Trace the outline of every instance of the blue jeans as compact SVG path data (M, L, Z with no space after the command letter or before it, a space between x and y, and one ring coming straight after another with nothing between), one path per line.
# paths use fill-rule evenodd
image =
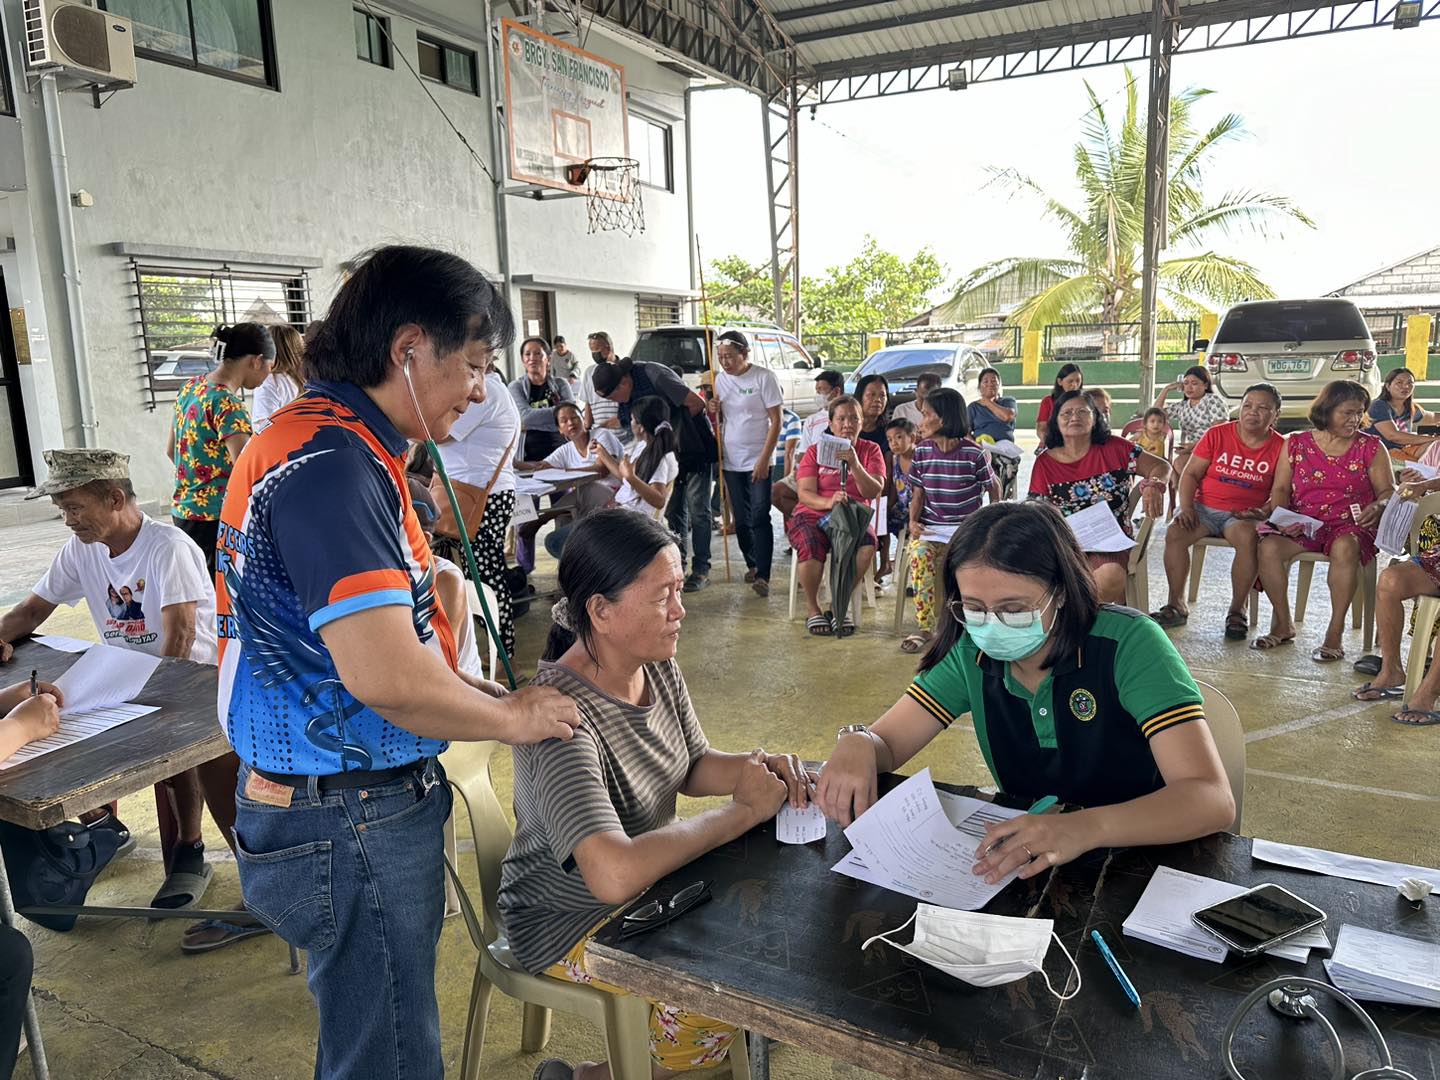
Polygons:
M666 523L681 540L682 564L686 562L684 542L688 532L692 559L690 572L703 576L708 575L711 568L712 513L710 508L715 465L707 463L696 466L681 466L666 512Z
M754 569L757 578L768 581L772 570L774 538L770 519L771 501L771 482L768 476L763 480L755 482L750 471L735 471L726 469L723 474L735 522L737 538L748 569Z
M319 1007L319 1037L314 1076L318 1079L366 1076L367 1080L443 1080L435 979L436 954L444 910L443 828L453 798L437 761L405 777L377 787L327 791L297 789L290 806L282 808L245 798L249 767L242 764L237 787L236 853L246 907L283 940L308 954L308 986Z

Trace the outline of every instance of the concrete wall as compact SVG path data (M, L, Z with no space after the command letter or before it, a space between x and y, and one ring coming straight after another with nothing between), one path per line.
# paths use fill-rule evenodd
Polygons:
M1414 295L1440 291L1440 247L1398 265L1376 273L1338 291L1336 296L1366 296L1396 294Z
M168 495L169 470L163 454L169 408L147 409L127 258L111 253L112 244L167 245L203 252L251 252L319 262L310 272L314 315L320 315L341 278L341 264L375 244L399 241L445 246L496 276L500 270L491 185L399 58L389 70L356 59L349 0L273 4L279 92L141 58L137 84L94 110L87 94L64 94L62 108L72 190L83 188L94 197L94 207L74 211L99 444L131 452L137 488L145 495ZM622 282L669 294L689 287L683 125L674 121L674 193L645 189L648 232L634 240L613 234L586 235L584 200L510 200L512 273L577 282ZM32 430L61 431L68 446L82 443L74 364L64 330L66 310L44 127L37 95L22 94L19 100L29 198L5 200L24 208L36 235L32 256L48 320L55 375L49 401L38 400ZM416 63L416 28L478 51L482 96L426 84L483 159L489 162L488 76L480 4L469 5L468 17L436 7L434 25L425 24L425 5L397 2L389 11L395 50ZM595 291L572 284L555 288L558 329L573 339L597 325L611 328L620 344L634 338L635 291ZM686 81L613 39L593 32L587 46L626 65L628 83L652 90L648 112L681 112ZM12 41L20 0L3 0ZM19 303L16 283L7 272L12 306Z

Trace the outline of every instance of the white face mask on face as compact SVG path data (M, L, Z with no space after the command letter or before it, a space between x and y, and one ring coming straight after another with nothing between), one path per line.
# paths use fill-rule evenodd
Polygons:
M1034 973L1041 973L1051 994L1063 1002L1075 996L1082 986L1078 966L1053 932L1053 920L1009 917L957 910L920 903L911 919L895 930L872 937L862 944L862 951L879 939L971 985L986 988L1013 982ZM1056 992L1042 966L1052 936L1075 971L1075 990L1063 995ZM913 922L916 926L911 944L893 942L888 935L901 932Z

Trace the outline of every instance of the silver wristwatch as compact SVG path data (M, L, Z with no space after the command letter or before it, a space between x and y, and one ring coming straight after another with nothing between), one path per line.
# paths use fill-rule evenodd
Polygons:
M837 739L849 734L869 734L869 729L868 725L862 724L851 724L840 727L837 733Z

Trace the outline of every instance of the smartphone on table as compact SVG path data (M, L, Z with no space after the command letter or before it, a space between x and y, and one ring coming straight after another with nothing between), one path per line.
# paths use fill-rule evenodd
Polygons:
M1191 915L1195 923L1216 937L1230 949L1244 956L1254 955L1325 923L1326 913L1280 886L1266 883L1230 899L1195 912Z

